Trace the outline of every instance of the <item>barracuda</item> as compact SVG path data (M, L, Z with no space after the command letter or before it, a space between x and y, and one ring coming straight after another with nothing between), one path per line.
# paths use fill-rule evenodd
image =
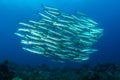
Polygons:
M98 25L98 23L89 18L86 18L86 20L90 23L95 24L93 25Z
M27 48L23 47L22 49L33 53L40 54L44 54L41 52L31 48Z
M27 45L45 45L43 43L39 42L33 41L21 40L21 43Z
M22 38L29 39L26 37L27 36L22 34L15 32L17 33L13 33L16 35Z
M41 38L41 40L54 45L59 45L57 43L49 39L43 38Z
M69 29L73 30L74 28L75 32L82 32L83 30L81 28L77 27L74 25L70 25L70 28Z
M91 46L93 43L89 41L87 41L80 39L80 42L78 43L81 43L87 46Z
M43 18L42 21L50 23L53 23L53 21Z
M53 11L58 11L58 9L56 8L50 7L43 5L42 4L43 9Z
M62 17L67 19L75 21L74 20L74 19L71 15L64 13L61 14Z
M23 49L29 52L36 53L34 54L39 54L43 56L55 58L53 59L60 62L62 61L64 62L67 60L77 62L81 62L89 59L89 55L97 51L96 49L92 49L92 45L99 40L97 39L100 38L103 34L103 29L99 28L97 28L98 23L89 18L84 14L80 12L77 12L77 14L81 16L78 17L78 16L66 13L60 11L56 8L46 6L42 6L43 10L46 13L39 13L39 14L41 18L37 21L31 20L27 21L30 23L24 23L22 22L18 23L24 27L20 27L15 34L16 35L22 38L20 43L27 47L23 47Z
M32 21L34 20L30 20L28 21L34 24L40 25L44 25L46 24L42 22Z
M75 12L80 15L81 16L82 16L86 17L87 15L79 11Z
M34 31L31 31L31 34L37 37L41 37L39 38L44 37L43 35Z
M42 52L44 54L45 49L40 46L37 46L37 45L31 48L35 49L34 50Z
M38 26L38 27L47 31L58 36L66 38L70 38L66 36L54 31L46 28L47 27L42 26Z
M78 57L73 59L78 62L82 60L83 61L90 59L89 58L89 56L85 56L87 57Z
M93 49L85 49L81 50L81 52L90 53L92 53L97 51L99 50Z
M47 34L47 38L52 40L53 41L60 41L60 38L55 38L48 35Z
M32 35L26 35L26 36L28 39L37 40L37 41L41 39Z
M52 24L59 27L55 27L59 29L59 30L63 30L61 31L66 34L70 34L74 35L75 31L74 31L70 28L67 27L67 25L63 25L60 23L54 22L56 23Z
M47 19L51 20L53 19L41 13L39 13L39 15Z
M78 22L79 20L80 19L76 16L74 15L70 15L74 18L74 21Z
M71 38L67 36L62 34L49 29L48 31L53 34L54 34L59 37L64 38L70 39Z
M45 11L45 13L54 18L57 18L57 16L47 11Z
M56 50L56 49L50 47L46 48L50 51L52 51L52 53L57 51Z
M96 33L100 33L103 32L103 29L94 29L96 28L90 30L95 33L96 31Z
M26 32L30 32L32 30L24 28L19 28L18 31Z
M50 11L48 10L47 12L52 14L56 16L60 15L60 12L56 11Z
M59 48L51 44L46 43L45 45L51 48L56 50L57 49Z
M37 28L35 26L25 23L20 22L19 24L25 26L29 27L30 28Z
M72 21L65 20L63 19L59 19L58 17L57 21L61 23L66 24L75 23Z
M53 25L56 26L62 27L66 27L66 25L56 22L53 22Z

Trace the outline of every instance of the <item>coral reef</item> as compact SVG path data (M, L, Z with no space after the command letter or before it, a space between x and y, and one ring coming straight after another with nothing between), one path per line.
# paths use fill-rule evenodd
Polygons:
M0 64L0 80L11 80L15 75L14 71L13 71L9 69L9 65L7 60L4 61L4 62Z
M51 69L51 68L44 64L37 67L26 66L22 66L14 64L8 64L8 61L4 61L4 62L0 64L0 80L120 80L120 65L118 64L113 63L111 64L98 64L95 66L84 65L77 68L72 68L68 67L58 68Z

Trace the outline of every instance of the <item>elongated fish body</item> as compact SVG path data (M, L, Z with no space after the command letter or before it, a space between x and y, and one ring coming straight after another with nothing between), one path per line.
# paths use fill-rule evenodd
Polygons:
M40 25L44 25L46 24L42 22L32 21L34 20L29 20L29 22L35 24Z
M71 28L67 28L67 25L63 25L60 23L55 22L55 23L52 24L56 26L57 26L57 27L60 31L61 29L63 33L64 31L67 35L68 32L68 34L72 34L73 36L74 30L73 32Z
M57 49L59 48L54 45L46 43L45 45L48 47L52 48L53 49Z
M46 19L43 18L42 21L50 23L53 23L53 21Z
M92 49L92 47L98 40L103 34L103 29L97 27L98 23L86 16L86 14L76 11L77 15L74 15L69 13L65 13L60 11L56 8L43 5L42 6L44 13L39 12L40 17L39 20L31 20L27 21L30 23L25 23L21 22L18 24L22 25L20 27L15 34L15 35L19 36L21 40L21 44L24 46L23 49L29 52L41 55L46 57L50 57L56 61L59 62L64 62L67 60L77 62L81 62L89 59L90 54L91 54L97 51L96 49Z
M82 16L86 17L87 15L79 11L75 12L80 15L81 16Z
M75 20L73 19L75 18L70 15L64 13L60 15L63 16L61 17L71 20Z
M37 45L31 48L35 49L33 50L40 51L43 55L45 50L45 49L40 46L37 46Z
M55 59L51 60L54 62L65 63L65 62L66 61L57 59L53 60Z
M96 33L94 32L99 33L103 32L103 29L92 29L91 28L92 32Z
M57 11L50 11L48 10L47 12L54 15L59 16L61 13Z
M37 37L32 35L26 35L27 38L33 40L39 41L41 39Z
M76 15L71 15L77 23L79 21L79 17L75 16Z
M62 27L66 27L66 25L56 22L53 22L54 27L55 26L58 26L64 28Z
M14 33L16 35L22 38L28 39L27 38L24 34L16 33L18 32Z
M23 47L24 50L34 53L39 54L41 54L42 56L43 52L38 51L34 49L28 48Z
M59 19L58 17L57 21L64 24L69 24L74 22L72 21L65 20L63 19Z
M53 19L41 13L39 13L39 15L47 19L51 20Z
M42 25L38 26L38 28L48 31L47 27L41 26Z
M73 59L78 62L82 60L83 61L84 61L89 59L89 56L85 57L81 57L75 58Z
M58 9L56 8L50 7L43 5L42 4L43 9L51 11L58 11Z
M43 45L44 45L44 44L40 42L30 41L25 40L21 40L21 43L27 45L41 45L39 46Z
M18 31L25 32L30 32L32 30L24 28L19 28Z
M20 22L19 24L30 28L37 28L35 26L25 23Z
M81 50L81 52L96 52L98 50L94 49L85 49Z
M57 15L54 14L47 11L44 12L53 18L57 18Z
M70 28L68 28L72 30L73 28L76 33L84 31L79 27L74 26L76 25L70 25Z
M56 52L56 49L49 47L47 49L52 52Z
M96 25L98 25L98 23L89 18L84 18L90 23Z
M43 38L40 39L45 42L50 44L57 45L57 43L49 39Z
M31 34L35 36L40 38L44 36L40 33L34 32L36 31L31 31Z
M87 41L80 39L80 42L78 43L84 44L86 46L91 46L93 43L89 41Z
M55 38L48 35L47 38L52 40L53 41L60 41L60 38Z

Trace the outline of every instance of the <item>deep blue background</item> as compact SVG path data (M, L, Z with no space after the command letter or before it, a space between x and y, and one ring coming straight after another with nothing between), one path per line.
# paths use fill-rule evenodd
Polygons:
M0 62L3 60L7 59L16 63L24 65L28 64L33 65L38 65L44 63L46 63L52 66L68 65L72 65L74 64L76 66L82 64L82 63L73 63L69 62L65 64L55 63L50 61L50 59L47 59L43 57L27 52L23 51L21 48L20 39L14 35L14 34L19 26L18 23L21 22L26 22L30 19L37 20L35 19L39 19L38 12L41 11L41 4L42 4L55 7L61 10L62 11L70 13L74 13L74 11L79 10L82 12L86 13L88 16L94 20L99 23L99 27L104 29L104 35L99 40L93 47L99 50L98 52L92 54L89 60L84 62L83 63L88 63L92 65L99 63L110 63L108 62L120 63L120 0L0 0Z

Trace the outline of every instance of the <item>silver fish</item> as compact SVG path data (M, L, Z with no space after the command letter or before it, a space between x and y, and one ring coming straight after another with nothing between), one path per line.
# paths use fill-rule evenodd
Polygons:
M81 16L87 16L87 15L79 11L75 12Z
M25 35L17 32L15 33L14 34L22 38L28 39Z
M43 43L34 41L22 40L21 39L21 43L27 45L45 45Z
M28 21L34 24L40 25L44 25L46 24L42 22L32 21L34 20L30 20Z
M57 17L56 15L49 12L45 10L45 13L54 18L58 18Z
M53 19L41 13L39 13L39 15L47 19L51 20Z
M57 16L60 15L60 12L56 11L48 11L50 10L46 11L49 13Z
M91 48L94 43L98 41L98 37L99 39L103 34L103 29L99 28L97 28L98 23L87 17L84 13L78 12L76 13L81 16L78 16L70 14L59 11L57 8L45 6L43 5L42 7L45 14L43 13L39 13L39 14L42 18L41 17L38 21L30 20L29 19L29 23L24 23L22 22L18 23L24 27L20 27L15 34L16 35L22 38L21 40L21 44L23 44L23 49L29 52L36 53L34 54L39 54L43 56L50 57L54 58L55 61L62 62L62 61L64 62L67 60L77 62L81 62L89 59L89 55L92 53L96 52L97 50Z
M25 23L21 22L18 24L31 28L37 28L35 26Z
M42 4L43 9L53 11L58 11L58 9L56 8L51 7L43 5Z
M23 47L22 49L33 53L40 54L42 55L44 53L31 48L27 48Z
M71 15L64 13L61 14L62 17L67 19L72 20L74 21L74 17L71 16Z
M18 31L26 32L30 32L32 30L24 28L19 28Z
M40 38L32 35L28 35L28 33L26 36L28 39L37 40L37 41L41 39Z

